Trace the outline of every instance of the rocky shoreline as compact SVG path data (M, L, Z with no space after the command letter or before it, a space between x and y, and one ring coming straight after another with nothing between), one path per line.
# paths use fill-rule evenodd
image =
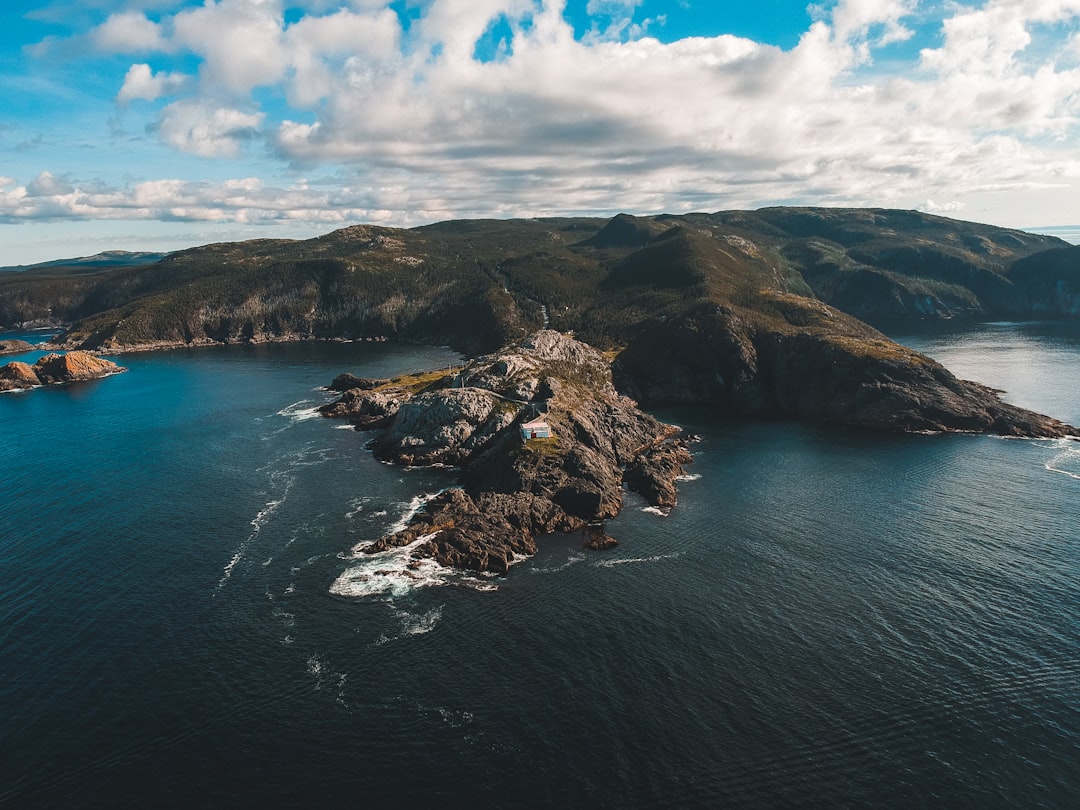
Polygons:
M693 460L688 439L678 427L662 423L614 388L609 360L593 348L556 331L543 330L496 353L477 358L459 369L380 380L341 374L326 388L341 395L318 410L326 417L346 419L360 431L375 431L366 444L379 460L407 466L452 465L460 470L457 485L437 495L412 517L406 527L358 547L356 551L372 554L408 546L413 558L432 558L443 565L483 572L505 573L516 560L536 553L536 537L555 532L583 532L586 547L603 550L618 544L604 529L604 522L621 512L625 490L636 492L655 508L669 509L677 505L676 483ZM958 380L929 358L888 345L897 357L876 357L863 370L843 362L849 353L840 352L827 369L805 361L805 368L769 369L773 388L759 396L781 397L779 387L813 396L806 375L835 380L826 388L831 401L797 403L791 408L805 418L821 418L858 427L904 431L986 432L1009 436L1044 437L1079 436L1077 427L1003 403L990 388ZM891 372L883 381L872 376L884 359ZM701 402L700 393L689 385L685 402ZM705 359L699 351L681 357Z
M385 380L368 380L341 375L329 388L342 392L340 399L320 409L328 417L345 418L362 430L378 430L368 444L378 459L408 466L451 465L460 468L458 487L446 490L425 505L404 528L358 549L372 554L416 543L411 555L464 569L504 573L518 557L536 553L536 537L554 532L584 532L590 548L611 548L617 542L603 531L603 522L622 511L624 484L656 507L672 508L677 500L675 482L692 458L679 428L660 422L614 390L608 363L599 352L556 331L542 331L502 351L476 359L454 374L438 373Z
M49 354L42 357L33 365L17 361L9 362L0 368L0 391L24 390L47 385L55 385L97 379L126 371L126 369L112 362L82 351L74 351L64 354Z

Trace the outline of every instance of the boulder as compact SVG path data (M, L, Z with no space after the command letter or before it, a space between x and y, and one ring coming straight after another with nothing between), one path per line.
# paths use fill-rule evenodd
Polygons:
M51 354L41 357L35 364L34 369L42 384L53 384L96 379L126 370L112 362L82 351L72 351L65 354Z
M36 387L42 384L35 372L33 367L23 362L10 362L0 368L0 391L21 390Z

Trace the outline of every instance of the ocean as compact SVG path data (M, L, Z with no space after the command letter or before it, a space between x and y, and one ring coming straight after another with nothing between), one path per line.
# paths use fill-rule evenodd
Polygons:
M1080 795L1080 444L960 435L884 435L814 424L724 419L698 408L656 412L701 436L677 507L665 518L629 494L624 512L607 527L621 544L611 552L586 552L578 535L543 538L539 553L500 577L466 575L430 566L411 572L395 554L361 559L354 548L381 535L454 479L450 469L400 469L377 461L364 448L365 436L314 413L336 373L387 376L456 362L450 350L397 344L299 343L124 355L128 373L89 383L0 395L0 807L252 806L460 807L1067 807ZM895 336L967 377L1005 390L1009 400L1080 425L1080 328L1055 324L956 324Z

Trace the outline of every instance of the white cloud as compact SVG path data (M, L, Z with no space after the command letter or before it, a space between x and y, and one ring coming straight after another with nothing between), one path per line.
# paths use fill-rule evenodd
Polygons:
M150 20L143 14L135 12L124 12L110 16L104 23L93 30L91 36L94 45L101 50L120 53L145 52L164 49L165 45L160 26Z
M134 100L141 100L152 101L164 96L183 89L188 82L188 77L181 74L160 72L155 74L147 63L131 65L125 77L124 82L117 96L117 101L121 104L127 104Z
M285 75L287 60L282 41L283 36L280 4L274 0L209 0L206 6L178 13L173 19L173 45L196 53L202 60L200 74L204 91L209 95L229 94L242 95L257 87L274 85Z
M263 113L251 113L197 101L180 101L168 105L163 112L159 127L159 135L165 143L181 151L204 157L236 157L244 145L257 137L264 118Z
M1080 47L1038 48L1049 27L1080 25L1080 0L992 0L945 5L937 44L906 64L890 60L869 69L880 49L911 37L910 25L926 25L928 9L912 0L841 0L818 18L790 50L723 34L664 43L631 26L641 0L588 0L598 28L581 40L564 18L565 0L425 0L409 6L419 17L406 32L385 0L291 2L309 13L287 25L279 0L210 0L203 6L151 21L135 12L115 15L95 32L97 46L114 51L158 50L128 69L116 100L160 102L156 131L163 144L200 157L238 158L252 140L266 138L293 170L342 172L336 192L290 187L290 217L322 217L317 205L410 221L469 214L508 215L619 210L657 211L799 203L962 206L966 195L1067 185L1078 175L1069 147L1080 123ZM169 210L170 216L259 220L259 205L271 222L283 214L266 188L212 189L226 195L220 205L201 200L202 186L172 182L142 190L174 201L121 205L118 210ZM514 41L494 62L474 59L477 43L496 22L507 22ZM177 53L198 63L198 79L157 67Z
M35 179L28 183L25 192L28 197L58 197L71 194L75 189L70 183L63 179L55 176L50 172L44 170Z

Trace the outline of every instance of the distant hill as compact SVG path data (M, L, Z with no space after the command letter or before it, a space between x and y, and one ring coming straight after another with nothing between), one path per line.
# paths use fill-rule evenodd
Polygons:
M169 254L165 253L136 252L113 250L100 253L93 256L54 260L27 265L0 266L0 272L18 272L51 268L67 269L74 273L81 271L94 271L111 268L149 264L155 262Z
M58 347L113 351L237 342L307 339L394 339L451 345L470 353L491 351L545 325L619 354L615 372L624 389L643 402L708 402L736 412L782 413L844 421L843 413L881 397L887 382L929 365L867 325L900 319L1070 317L1080 315L1080 252L1058 238L905 211L880 209L770 208L673 216L450 221L408 230L356 225L305 241L270 239L208 245L172 253L155 261L77 271L62 262L0 276L0 327L65 325Z

